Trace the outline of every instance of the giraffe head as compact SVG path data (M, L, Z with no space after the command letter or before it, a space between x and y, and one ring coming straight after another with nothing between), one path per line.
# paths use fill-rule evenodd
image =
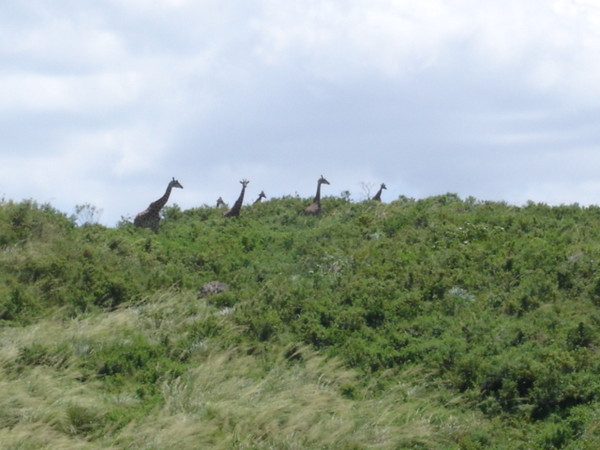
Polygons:
M325 184L329 185L330 184L329 181L324 178L322 174L320 178L318 181L319 184Z
M382 183L381 185L381 189L386 189L387 191L387 185L386 187L385 183Z
M183 187L179 182L178 180L177 180L173 177L169 185L172 188L179 188L183 189Z
M250 182L246 179L244 179L239 182L242 184L243 188L247 188L246 187L249 183Z
M254 202L254 204L260 203L263 198L266 198L266 193L265 195L264 191L261 191L258 197Z

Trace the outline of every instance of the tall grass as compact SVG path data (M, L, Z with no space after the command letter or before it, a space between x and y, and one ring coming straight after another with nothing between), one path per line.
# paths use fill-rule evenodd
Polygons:
M187 369L179 376L156 380L160 398L149 409L139 399L133 386L108 391L99 380L94 380L81 360L128 338L135 332L150 341L159 340L162 332L176 330L187 323L213 320L230 321L226 313L195 299L194 295L165 292L148 299L144 303L110 312L63 321L51 317L30 326L2 329L0 333L0 438L3 448L140 448L151 449L184 448L390 448L413 447L431 448L448 445L468 431L476 417L468 414L449 414L440 395L424 387L420 373L415 369L394 375L394 384L382 395L367 395L370 388L361 384L357 373L347 368L338 360L327 358L306 347L275 347L255 354L243 346L224 348L214 339L186 350L192 355ZM128 415L125 423L120 415Z
M163 385L165 408L142 425L134 424L124 434L132 434L131 441L134 445L146 448L190 448L199 447L222 448L363 448L369 447L394 448L419 444L429 446L440 443L436 421L443 422L443 412L433 406L429 398L412 397L405 392L375 401L355 401L343 397L340 392L344 385L354 381L355 375L335 363L306 350L302 350L302 361L292 363L281 353L268 365L252 356L245 356L237 350L213 353L200 365L179 378Z

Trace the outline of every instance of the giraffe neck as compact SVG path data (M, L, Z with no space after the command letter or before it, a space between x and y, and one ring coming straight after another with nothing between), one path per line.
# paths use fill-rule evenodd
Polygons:
M237 210L241 209L242 204L246 187L244 184L243 187L239 197L236 201L233 207L233 209Z
M320 181L318 182L317 191L313 201L314 203L318 203L320 206L321 190L321 185L322 183Z
M383 188L381 186L380 188L376 194L374 198L374 199L379 200L381 197Z
M169 198L172 189L172 185L170 184L169 184L163 196L151 204L149 209L153 211L158 212L167 202Z

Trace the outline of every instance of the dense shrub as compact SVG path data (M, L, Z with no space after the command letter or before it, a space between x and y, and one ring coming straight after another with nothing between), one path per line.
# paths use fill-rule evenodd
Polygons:
M83 365L111 387L130 382L139 385L143 395L157 396L156 381L180 372L192 348L211 338L243 344L253 350L296 341L343 360L367 378L415 367L422 368L439 383L449 387L492 420L503 420L508 430L516 423L542 447L563 447L584 432L600 396L600 384L593 378L600 368L598 345L600 341L600 246L600 207L553 206L531 203L523 207L460 198L452 193L420 200L401 198L388 204L353 203L347 198L325 197L321 217L307 217L299 214L308 200L290 196L243 208L241 217L226 221L220 211L206 206L184 211L176 206L165 209L160 234L121 223L116 230L93 224L79 226L45 204L2 202L0 212L0 320L13 326L53 312L63 318L139 304L159 291L198 292L207 281L226 282L230 289L205 301L233 322L231 328L214 319L182 325L182 336L155 343L136 335L121 343L100 348ZM22 350L22 364L54 364L62 350L34 346ZM464 442L490 442L486 437L473 435ZM85 422L73 427L84 431Z

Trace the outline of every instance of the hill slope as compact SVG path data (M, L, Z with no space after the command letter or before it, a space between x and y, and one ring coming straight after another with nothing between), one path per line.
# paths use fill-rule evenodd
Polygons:
M177 206L166 209L159 234L123 222L115 230L96 225L80 225L44 204L4 202L0 207L0 440L12 448L177 448L209 447L342 448L490 448L600 448L600 393L598 345L600 341L600 207L530 205L519 207L447 195L417 200L402 198L389 204L351 203L342 198L325 198L321 218L298 215L307 201L291 196L244 208L239 219L223 219L219 210L206 207L182 211ZM228 284L226 291L199 298L197 293L210 280Z

